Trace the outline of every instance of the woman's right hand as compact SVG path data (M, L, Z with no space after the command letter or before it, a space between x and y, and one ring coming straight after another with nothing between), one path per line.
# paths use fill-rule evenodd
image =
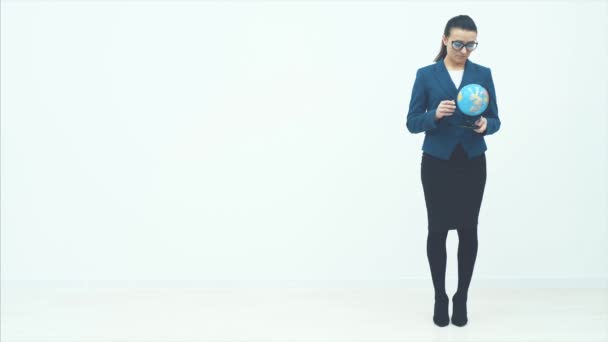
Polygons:
M436 110L435 119L438 120L442 118L443 117L453 115L453 113L456 107L455 102L456 101L450 100L443 100L439 105Z

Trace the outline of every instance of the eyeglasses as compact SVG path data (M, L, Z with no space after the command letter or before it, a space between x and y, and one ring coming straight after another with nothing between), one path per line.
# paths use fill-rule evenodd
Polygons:
M453 48L457 50L461 50L464 45L468 51L472 51L475 50L478 44L478 42L470 42L465 44L464 42L459 40L456 40L451 42L451 44Z

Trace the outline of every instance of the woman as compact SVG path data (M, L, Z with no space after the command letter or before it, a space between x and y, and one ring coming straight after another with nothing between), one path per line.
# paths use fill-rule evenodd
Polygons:
M486 181L485 136L496 133L500 127L495 91L490 68L469 61L470 53L477 47L477 27L468 15L459 15L449 20L445 26L440 52L432 64L417 70L408 112L406 126L411 133L425 132L421 165L421 178L426 203L428 224L427 255L431 272L435 295L433 322L440 327L448 325L450 321L448 310L449 300L445 287L446 256L446 238L449 230L456 229L459 237L458 253L458 288L452 299L453 304L451 322L457 326L464 326L468 320L466 307L468 292L478 248L477 231L478 218ZM489 92L489 103L487 108L475 122L475 127L469 128L463 126L464 115L456 109L455 99L461 87L474 83L482 85Z

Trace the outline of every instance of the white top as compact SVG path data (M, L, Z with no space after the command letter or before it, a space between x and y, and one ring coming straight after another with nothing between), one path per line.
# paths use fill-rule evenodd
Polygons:
M456 86L456 88L459 88L461 83L464 71L464 69L462 70L448 70L449 73L452 79L452 80Z

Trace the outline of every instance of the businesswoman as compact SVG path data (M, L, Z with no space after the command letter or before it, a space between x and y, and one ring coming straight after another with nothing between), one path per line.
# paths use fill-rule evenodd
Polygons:
M460 15L450 19L446 24L442 38L441 49L433 64L418 69L412 91L406 125L411 133L425 133L422 149L421 166L421 178L426 204L428 224L427 253L435 294L433 322L442 327L449 324L450 318L448 310L449 300L445 287L446 256L446 241L449 230L456 229L459 237L457 256L458 262L458 288L452 299L453 306L451 321L456 326L464 326L468 320L466 307L469 287L478 250L477 230L478 218L486 182L486 163L485 152L487 148L484 137L496 133L500 127L496 96L490 68L472 62L468 59L477 46L477 29L473 20L467 15ZM489 93L488 107L474 122L474 128L464 126L466 116L456 107L457 94L462 87L474 83L482 85Z

